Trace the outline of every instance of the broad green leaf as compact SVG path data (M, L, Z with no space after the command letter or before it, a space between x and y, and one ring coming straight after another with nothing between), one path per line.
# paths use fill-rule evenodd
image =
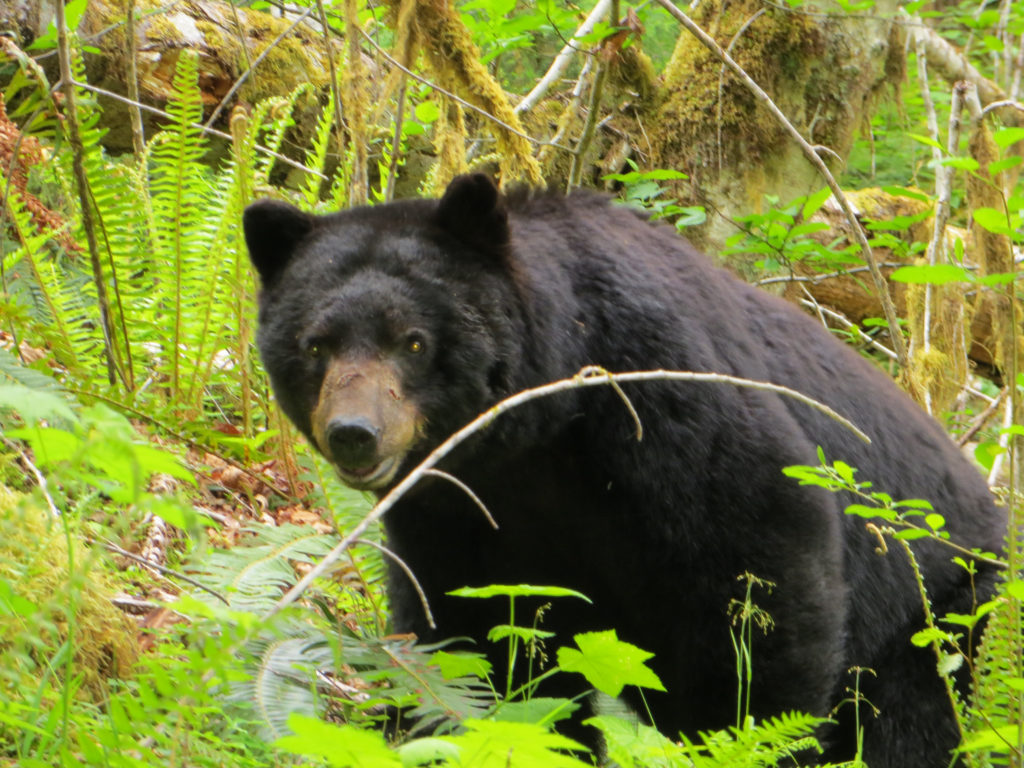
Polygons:
M582 673L594 687L612 697L617 697L625 685L633 685L664 691L664 686L652 670L643 663L654 655L626 642L618 640L615 629L601 632L582 633L574 636L579 650L568 647L559 648L557 654L559 666L562 670Z
M894 503L893 506L897 508L905 508L907 507L920 510L933 510L934 508L931 502L925 499L904 499Z
M446 594L459 597L478 598L488 598L500 596L515 597L576 597L591 602L586 596L579 592L571 589L559 587L524 585L491 585L484 587L465 587L450 591Z
M1005 583L1004 588L1006 594L1018 600L1024 600L1024 581L1020 580L1013 580Z
M416 105L414 112L415 117L419 122L429 124L435 122L440 115L440 110L437 104L432 101L424 101Z
M62 461L67 461L76 456L83 444L82 439L71 433L61 429L50 427L26 427L6 431L8 435L25 441L30 445L35 455L36 463L43 467L47 467Z
M428 737L413 740L397 747L396 751L404 768L409 768L422 765L435 764L442 761L446 764L460 765L461 751L459 746L444 738Z
M364 729L349 725L338 725L293 713L288 719L288 724L294 733L276 740L275 746L290 753L324 758L330 765L357 768L400 768L403 764L399 756L386 745L383 735L374 730Z
M974 457L983 468L987 471L991 470L996 457L1004 453L1005 449L995 441L986 441L978 443L974 450Z
M881 189L888 194L899 197L904 197L924 202L933 202L933 198L926 193L916 189L897 186L885 186Z
M1024 158L1015 155L991 162L988 166L988 171L991 176L1013 168L1020 165Z
M962 267L951 264L939 264L929 265L919 265L905 266L896 270L890 275L890 279L898 282L911 283L921 283L937 285L941 285L953 282L971 282L973 278L972 274Z
M439 667L444 678L448 680L469 676L473 676L482 679L487 679L493 667L484 654L474 653L452 653L445 651L438 651L431 655L429 663Z
M489 630L487 637L490 642L498 643L510 637L515 637L525 642L545 639L555 636L553 632L526 627L503 624L495 626Z
M927 537L931 535L929 532L923 529L915 528L911 528L898 531L894 534L894 538L905 541L911 541Z
M945 527L945 519L941 514L935 513L931 513L925 516L925 522L934 532Z
M58 418L73 422L78 421L67 400L52 392L34 390L20 384L0 384L0 409L8 408L18 413L26 424L30 424L47 419Z
M944 148L934 139L930 137L918 134L910 133L905 134L912 139L920 143L940 150L944 152Z
M979 162L973 158L969 157L954 157L942 160L940 165L953 168L958 170L975 171L980 167Z
M580 709L581 705L569 699L541 697L537 697L523 701L503 702L494 713L494 719L506 722L530 723L547 726L559 721L567 719L576 711Z
M590 765L566 754L562 750L586 751L585 747L570 739L539 725L528 723L470 719L461 724L467 732L448 738L462 750L463 762L459 764L464 768L583 768Z
M933 642L943 643L950 639L949 633L943 631L936 627L928 627L913 634L911 638L911 643L918 647L927 647Z
M27 617L38 611L38 606L33 602L27 598L17 593L8 581L4 579L0 579L0 615L16 616L21 617Z
M587 719L584 723L599 729L604 738L608 759L621 766L659 766L677 765L670 758L683 758L683 748L677 745L654 728L640 723L633 723L621 718L602 715Z
M813 216L822 207L832 194L828 187L824 187L819 191L808 196L802 208L802 218L806 220Z
M963 665L964 657L957 653L943 654L937 666L940 677L948 677L954 673Z
M850 485L855 484L854 475L855 470L849 465L841 461L835 461L833 464L833 468L839 477L845 482Z
M979 207L972 212L973 217L976 222L985 229L996 234L1008 235L1012 234L1005 212L987 207Z
M1024 128L1015 126L1013 127L1004 127L994 131L991 136L995 142L1000 148L1005 150L1010 146L1020 141L1024 140Z

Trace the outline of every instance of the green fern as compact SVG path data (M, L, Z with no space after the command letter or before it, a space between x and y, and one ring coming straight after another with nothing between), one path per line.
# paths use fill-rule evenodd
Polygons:
M1021 624L1021 605L1022 581L1003 585L994 610L989 614L985 631L975 662L976 687L968 711L963 748L969 766L997 766L1020 765L1021 755L1017 750L1024 732L1024 680L1021 657L1024 640Z

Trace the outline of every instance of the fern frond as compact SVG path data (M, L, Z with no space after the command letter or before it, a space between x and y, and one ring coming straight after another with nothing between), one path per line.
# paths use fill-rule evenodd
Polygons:
M305 157L305 164L309 169L324 170L328 147L332 134L332 129L334 122L334 108L333 93L330 93L316 126L312 143ZM320 204L320 195L324 180L313 174L308 174L302 188L302 196L307 210L315 210Z
M312 563L326 555L338 541L337 536L318 533L309 526L284 525L279 527L259 526L248 530L255 535L250 546L238 545L229 550L216 550L210 553L200 562L192 564L189 572L207 586L225 596L233 609L256 613L266 611L273 607L282 594L297 581L293 563ZM212 597L199 593L196 598L209 601Z

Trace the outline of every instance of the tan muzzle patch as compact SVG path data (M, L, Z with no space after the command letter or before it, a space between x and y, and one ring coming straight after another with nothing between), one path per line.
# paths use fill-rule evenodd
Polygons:
M422 418L418 410L404 395L397 371L393 365L377 359L334 359L329 364L312 417L313 435L319 450L336 466L341 477L348 484L360 488L376 488L390 481L419 433Z

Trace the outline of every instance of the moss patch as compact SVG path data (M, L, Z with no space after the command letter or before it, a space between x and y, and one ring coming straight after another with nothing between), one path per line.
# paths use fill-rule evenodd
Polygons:
M92 567L97 559L73 538L70 550L62 521L56 518L34 497L18 495L0 485L0 600L0 698L12 703L42 694L46 703L56 701L63 685L70 684L64 677L66 668L57 650L68 642L73 654L72 670L77 697L97 702L105 700L107 680L129 672L138 654L135 625L109 602L113 589L104 575Z

